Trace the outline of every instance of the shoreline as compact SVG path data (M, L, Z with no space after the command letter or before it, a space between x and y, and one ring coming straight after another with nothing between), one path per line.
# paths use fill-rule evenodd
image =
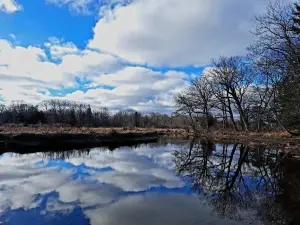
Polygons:
M142 133L132 132L121 133L113 131L107 133L85 132L87 133L64 132L45 132L41 133L35 132L30 132L28 129L28 132L0 132L0 154L7 152L24 153L30 153L42 151L53 151L64 150L79 149L95 147L107 147L112 150L118 147L125 146L135 146L139 144L156 142L159 138L159 135L155 132L146 132Z
M208 138L216 142L221 143L226 143L228 144L233 143L237 143L246 144L253 147L269 147L273 148L280 149L285 152L289 152L300 156L300 137L294 137L286 132L236 132L216 131L212 132L204 133L197 135L197 137L202 138Z
M12 151L17 152L35 152L41 150L51 151L51 150L93 147L103 146L112 149L122 146L132 146L138 144L153 142L157 141L161 136L178 137L193 137L194 134L183 129L141 128L115 128L63 127L48 126L34 127L0 126L0 153ZM243 143L255 146L267 146L280 148L286 151L296 152L300 155L300 137L294 137L285 132L250 132L218 130L200 133L194 136L200 138L208 138L216 142L223 143Z

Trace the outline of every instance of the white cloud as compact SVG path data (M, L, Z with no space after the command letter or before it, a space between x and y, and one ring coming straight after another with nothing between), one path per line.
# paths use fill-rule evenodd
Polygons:
M0 83L1 81L0 89L0 93L7 101L16 100L24 100L35 103L47 97L38 92L50 88L55 88L67 86L74 82L74 78L72 75L64 73L60 68L60 66L50 62L47 60L47 56L44 50L40 48L32 46L27 47L15 46L6 40L0 40Z
M52 58L55 59L60 59L64 56L70 54L76 54L80 53L80 51L74 43L70 42L63 42L59 40L56 38L50 38L49 42L45 43L45 46L50 49L49 50Z
M77 46L70 42L65 42L51 37L50 41L44 44L45 48L30 46L26 47L15 45L6 40L0 39L0 95L8 102L15 100L23 100L30 103L36 104L44 100L52 98L57 98L84 102L95 107L107 107L114 110L131 108L142 111L169 112L173 111L173 96L181 90L187 85L188 74L182 72L171 70L164 73L150 69L138 66L126 66L125 62L111 55L88 49L81 50ZM54 96L50 96L49 88L64 92L64 88L73 88L75 91L62 97ZM77 78L90 82L86 85L87 91L84 91L78 88ZM106 86L111 86L111 89L106 89ZM57 60L54 63L51 59Z
M22 10L22 6L19 4L14 0L0 0L0 11L2 11L6 13L14 13L14 12Z
M46 2L50 4L54 4L58 6L63 6L67 5L70 10L71 11L80 14L89 14L94 6L95 1L93 0L46 0Z
M125 68L115 73L101 75L93 77L91 87L95 87L103 85L113 86L112 90L105 89L100 87L100 88L91 89L85 92L79 91L69 94L64 98L68 99L79 100L87 102L93 105L97 105L98 104L113 109L121 109L132 108L141 111L157 111L170 113L173 109L174 104L173 100L173 96L185 87L188 83L184 80L188 75L184 73L175 71L171 71L164 73L153 71L153 70L141 67L125 67Z
M123 67L123 66L119 60L111 55L100 53L96 51L87 50L83 50L78 54L67 54L61 57L61 62L60 67L64 73L78 74L84 74L88 76L98 76L105 73L115 72Z
M163 75L161 72L156 72L150 69L142 67L127 67L121 70L114 74L109 74L103 75L94 79L94 83L109 85L113 86L126 85L131 85L138 84L140 88L140 86L147 86L152 85L153 89L158 91L161 90L165 91L171 89L169 88L178 85L182 85L182 80L187 77L187 74L181 72L173 71L169 71Z
M229 55L244 54L247 46L251 41L252 37L249 31L252 27L252 19L254 15L263 11L269 0L230 0L226 1L220 0L191 0L187 1L177 0L163 0L157 1L137 0L128 5L112 8L104 7L101 12L103 17L98 22L94 28L94 38L90 41L89 46L95 48L115 54L125 59L136 63L147 64L158 66L163 65L175 66L198 65L205 65L209 63L212 57L216 57L220 55Z
M58 66L52 63L47 61L47 57L44 50L38 47L30 46L26 48L21 46L14 46L9 42L5 40L0 40L0 63L1 61L0 70L0 74L10 76L20 76L37 80L56 83L55 82L64 80L65 78L64 74L59 70Z
M0 93L6 101L19 100L24 100L30 103L38 103L43 100L51 98L49 96L41 93L45 92L49 94L48 89L50 88L63 90L64 88L71 87L76 88L77 83L75 81L76 78L90 77L109 72L114 72L123 67L119 59L109 55L90 50L79 50L74 44L69 42L65 43L54 39L45 44L46 50L39 47L30 46L26 47L15 45L6 40L0 39ZM49 56L59 61L58 63L52 63L46 53L47 48L49 51Z

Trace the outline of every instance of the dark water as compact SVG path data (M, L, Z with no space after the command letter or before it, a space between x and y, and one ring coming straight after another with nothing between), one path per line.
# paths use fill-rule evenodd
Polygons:
M193 224L216 225L251 224L300 224L300 162L276 149L261 147L252 148L241 144L218 144L205 140L184 140L170 141L162 140L158 143L142 145L135 148L119 148L113 151L97 148L81 151L77 150L64 152L48 153L41 153L22 155L7 153L0 156L0 224L18 224L44 225L48 224L63 225L68 224L81 225L90 224L113 225L117 224L132 225L166 225Z

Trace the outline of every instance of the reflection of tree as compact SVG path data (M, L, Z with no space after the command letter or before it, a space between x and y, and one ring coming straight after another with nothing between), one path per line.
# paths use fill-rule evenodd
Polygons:
M189 145L188 151L176 151L175 154L176 160L177 169L180 174L187 172L190 176L186 178L191 178L194 188L200 188L199 181L206 182L206 179L211 180L211 176L210 169L212 165L212 162L208 160L211 154L215 147L209 140L197 141L193 139ZM180 165L177 164L180 161ZM202 143L195 143L200 142Z
M80 149L82 150L78 150L60 151L42 152L43 157L49 159L56 160L61 159L61 160L73 158L79 158L84 157L89 155L90 151L90 149Z
M284 209L287 214L288 218L292 218L290 224L294 225L299 224L300 224L300 170L299 172L300 165L300 161L298 160L292 160L287 157L282 160L282 165L281 170L284 175L280 181L279 186L282 191L280 196L279 194L276 200L281 203L280 204L284 206Z
M148 146L152 148L153 147L165 147L169 145L184 146L185 146L189 138L188 136L184 138L185 137L181 137L179 138L175 136L176 137L168 136L163 136L159 138L157 142L155 142L147 144Z
M58 150L46 151L42 152L43 157L51 159L67 159L76 157L77 158L88 156L90 152L93 148L83 148L85 149L66 150L62 150L56 149ZM128 143L123 145L116 143L118 144L110 144L102 145L102 147L98 147L93 149L97 149L100 151L104 151L108 150L112 152L119 148L121 148L125 147L131 149L137 149L143 146L149 146L150 148L160 146L161 141L157 142L159 143L154 142L153 144L152 142L146 143ZM163 140L162 145L166 147L169 143L167 141Z
M220 215L227 218L249 222L253 218L262 220L266 224L286 224L296 218L291 216L292 209L299 205L300 199L298 193L297 200L293 197L294 202L294 206L289 209L285 206L290 204L286 202L291 193L284 193L291 188L295 194L300 192L300 179L299 174L295 174L295 168L287 170L287 168L283 162L290 160L288 156L272 149L263 147L253 148L243 144L224 145L215 145L208 140L193 140L188 149L180 150L174 152L174 158L178 175L189 181L194 189L201 193ZM250 217L249 214L255 213L255 216Z

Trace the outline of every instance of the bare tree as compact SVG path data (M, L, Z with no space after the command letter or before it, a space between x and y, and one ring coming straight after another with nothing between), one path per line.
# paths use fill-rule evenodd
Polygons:
M214 95L214 99L215 103L214 104L216 108L222 112L223 119L225 127L229 126L228 125L228 114L233 126L234 130L238 130L238 128L234 117L234 113L232 105L233 104L228 92L227 88L224 92L224 88L214 76L212 71L211 70L209 75L212 76L208 79L210 87Z
M221 103L225 101L224 105L228 108L232 121L234 122L233 114L233 110L231 104L237 109L242 123L243 129L247 131L249 126L249 124L246 110L243 106L245 101L244 97L250 85L254 80L255 74L252 65L248 62L246 58L236 56L234 57L221 57L212 61L213 67L210 72L214 79L213 88L215 94L218 99L222 99Z
M300 63L299 34L295 30L295 18L293 18L293 6L289 4L285 6L281 1L277 1L268 5L266 13L255 18L256 25L253 33L256 38L256 40L248 49L254 62L260 70L260 75L267 77L271 88L273 89L273 96L271 104L274 116L281 125L290 133L296 135L300 134L300 133L293 132L285 126L291 123L294 125L297 124L300 129L300 113L298 109L300 108Z
M186 115L188 116L190 120L190 124L192 128L195 133L197 132L196 123L196 116L195 111L196 111L194 102L193 98L194 98L189 91L190 90L185 90L185 92L183 93L178 94L175 98L176 107L177 109L175 113L177 115Z
M213 97L213 92L207 81L206 77L202 76L203 77L199 77L192 81L192 83L190 87L189 88L190 95L193 96L192 99L194 105L194 109L195 113L202 114L206 119L206 128L209 129L210 123L210 118L212 117L211 112L214 106Z

